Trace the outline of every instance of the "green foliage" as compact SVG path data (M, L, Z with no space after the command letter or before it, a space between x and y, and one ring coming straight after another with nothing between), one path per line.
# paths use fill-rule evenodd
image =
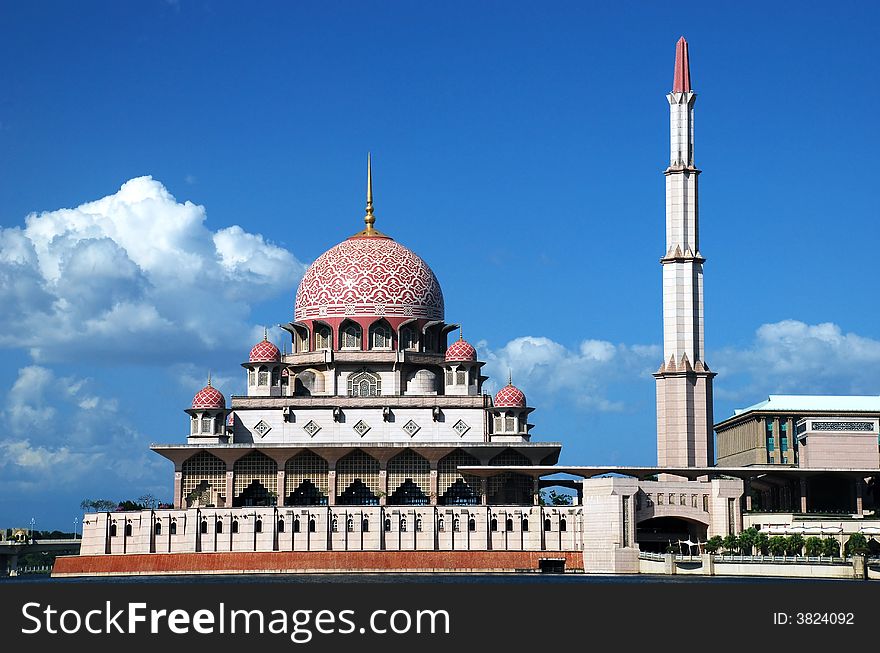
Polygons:
M721 537L716 535L710 538L709 538L704 547L707 552L711 554L715 554L723 545L723 541Z
M741 552L745 555L751 555L755 546L759 531L754 527L750 527L739 534L739 545Z
M834 537L827 537L822 540L821 555L827 557L835 557L839 555L839 543Z
M91 510L97 512L103 512L115 510L118 505L116 501L105 499L84 499L81 503L81 508L84 510Z
M805 542L803 536L799 534L793 534L786 538L786 553L789 555L801 555Z
M868 544L867 539L862 533L853 533L846 543L844 551L846 556L859 555L866 555L868 552Z
M769 538L768 547L769 552L773 555L784 555L787 548L787 538L780 536L774 536Z
M731 534L726 536L723 540L722 546L727 553L734 553L738 552L740 548L739 544L739 540L737 536Z
M765 533L759 531L755 538L754 546L757 551L762 555L767 555L769 550L769 536Z
M815 557L821 555L822 555L823 546L823 542L821 538L813 536L806 538L805 544L807 556Z

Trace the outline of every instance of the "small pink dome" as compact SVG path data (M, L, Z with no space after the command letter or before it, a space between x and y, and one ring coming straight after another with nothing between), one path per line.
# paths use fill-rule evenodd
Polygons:
M511 384L508 385L499 390L494 399L494 406L501 408L526 408L526 399L523 392Z
M477 357L475 348L466 341L462 340L458 340L448 347L445 356L445 361L475 361Z
M280 351L274 344L265 339L255 345L250 352L249 357L249 362L276 362L280 361Z
M210 383L206 386L195 395L192 402L192 409L225 409L225 397L215 388L211 386Z

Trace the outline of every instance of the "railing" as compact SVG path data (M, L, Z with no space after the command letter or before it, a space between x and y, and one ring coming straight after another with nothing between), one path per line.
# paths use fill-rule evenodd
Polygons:
M16 571L17 575L36 574L47 574L51 573L52 569L52 565L39 565L41 566L36 566L18 567Z
M828 565L851 564L851 560L843 557L809 556L801 556L785 555L779 556L767 555L714 554L714 562L719 563L757 563L792 564L815 564ZM665 560L667 554L640 552L638 557L641 559L661 562ZM675 562L701 562L701 555L692 555L672 554ZM869 559L870 564L874 559Z

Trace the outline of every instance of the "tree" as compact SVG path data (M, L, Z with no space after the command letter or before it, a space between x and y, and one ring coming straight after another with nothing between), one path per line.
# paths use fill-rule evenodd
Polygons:
M835 557L839 555L839 543L834 537L827 537L822 540L821 555L827 557Z
M144 505L147 509L153 509L157 506L158 502L155 496L149 493L147 493L137 498L137 502Z
M755 547L761 555L767 555L769 548L769 536L765 533L759 531L756 536L754 545Z
M773 555L784 555L787 547L787 541L785 537L781 536L774 536L769 538L768 548L770 553Z
M758 534L758 530L754 527L750 527L739 534L739 544L741 552L746 555L751 555L755 546Z
M867 539L862 533L853 533L845 544L844 552L846 556L859 555L866 555L868 551L868 546Z
M716 535L708 539L704 546L706 551L711 554L715 554L723 545L723 541L721 537Z
M806 538L805 544L806 550L806 554L813 557L822 555L823 543L821 538L813 536Z
M800 555L804 546L804 539L802 535L798 534L794 534L786 538L786 553L789 555Z
M84 499L81 503L81 508L84 510L92 510L96 512L107 512L116 509L117 505L116 501L105 499L99 499L95 500L91 499Z
M723 539L723 543L722 545L725 551L729 553L736 553L739 549L739 540L737 536L730 534Z

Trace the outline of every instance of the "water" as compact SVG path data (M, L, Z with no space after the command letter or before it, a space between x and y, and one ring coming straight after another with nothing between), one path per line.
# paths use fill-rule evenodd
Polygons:
M535 573L452 574L440 573L344 573L324 574L297 573L293 574L237 574L97 577L69 578L53 578L43 575L34 575L0 578L0 584L38 583L161 584L222 583L243 584L253 583L288 584L330 584L371 583L375 584L424 583L451 584L670 584L737 584L843 582L851 582L847 579L827 579L744 576L652 575L648 574L628 575L598 575L574 573L561 574Z

